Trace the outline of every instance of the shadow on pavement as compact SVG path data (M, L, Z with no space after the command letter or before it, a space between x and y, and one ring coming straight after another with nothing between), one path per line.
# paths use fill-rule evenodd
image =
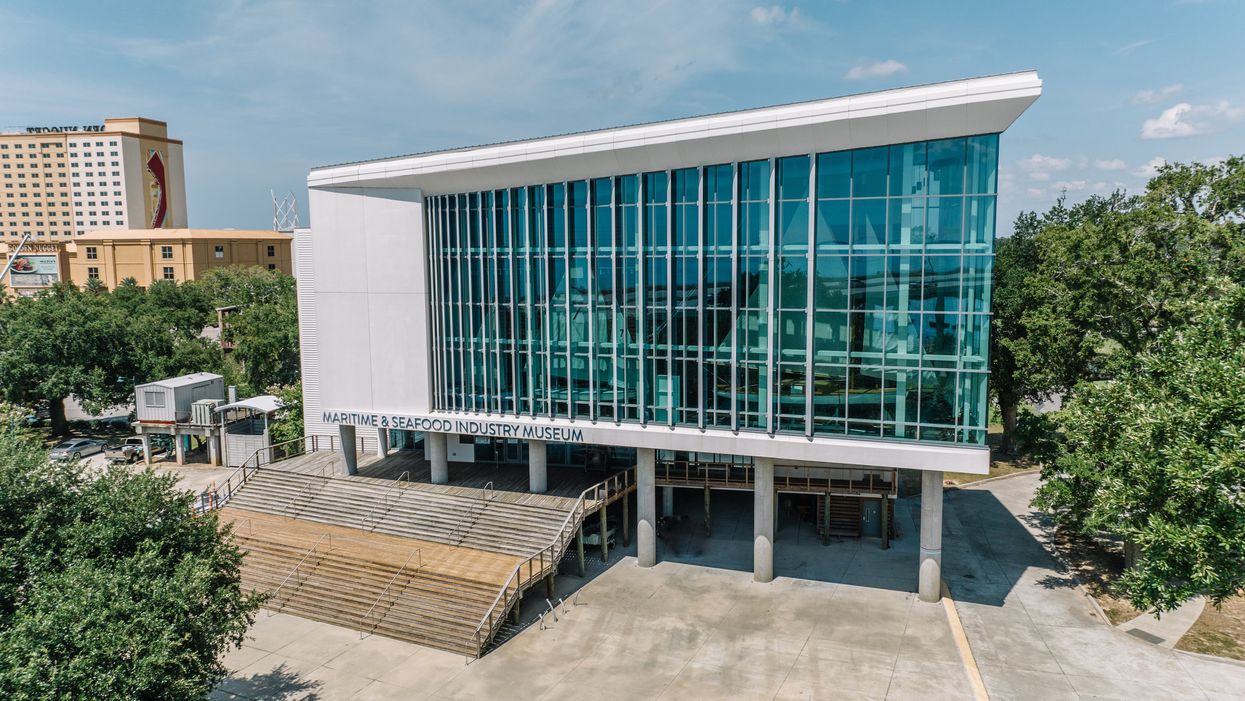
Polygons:
M946 492L944 508L943 576L957 600L1000 607L1028 571L1041 569L1049 572L1030 582L1048 590L1077 587L1077 583L1073 576L991 491L972 489L953 489ZM1018 516L1038 529L1045 529L1049 522L1044 514L1031 510Z
M321 682L302 678L299 674L290 670L284 663L269 672L255 674L248 677L234 676L229 678L227 686L228 693L248 699L282 701L317 701L321 698L316 690L321 686Z

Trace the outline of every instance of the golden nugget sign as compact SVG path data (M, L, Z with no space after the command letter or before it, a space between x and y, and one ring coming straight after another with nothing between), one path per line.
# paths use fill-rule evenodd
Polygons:
M82 126L64 126L42 127L26 127L27 134L50 133L69 133L88 132L95 133L104 131L104 125L86 125Z
M411 416L407 415L324 410L322 414L322 421L327 424L360 426L400 430L439 432L481 436L542 440L556 442L584 442L583 430L527 422L515 424L505 422Z

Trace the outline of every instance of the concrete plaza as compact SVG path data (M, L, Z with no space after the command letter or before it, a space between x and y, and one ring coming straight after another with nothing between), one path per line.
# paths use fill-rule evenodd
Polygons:
M659 539L659 564L650 570L637 567L631 550L621 549L590 570L588 583L570 574L558 578L559 595L568 596L544 628L532 624L481 660L469 662L458 656L280 614L261 614L246 645L224 660L234 674L216 691L215 699L731 699L967 699L973 692L943 607L916 600L916 502L900 499L895 512L901 536L884 552L875 540L839 539L824 547L808 525L781 518L775 546L775 582L758 585L751 580L751 494L715 494L711 537L703 536L700 495L689 490L676 504L686 519ZM1036 479L1026 476L948 492L944 521L944 577L952 589L978 667L992 699L1230 699L1245 689L1245 666L1155 646L1107 626L1043 546L1043 522L1026 507ZM528 599L522 619L532 622L545 606Z

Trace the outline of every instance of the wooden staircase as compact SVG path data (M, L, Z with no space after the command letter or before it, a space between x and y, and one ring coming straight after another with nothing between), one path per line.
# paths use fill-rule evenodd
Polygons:
M476 656L475 632L481 619L488 613L500 587L519 558L336 527L245 511L231 506L220 511L223 520L235 522L234 538L245 553L242 576L243 588L272 594L266 608L299 616L466 655Z
M554 573L584 518L634 490L633 471L620 472L585 490L578 499L532 500L529 495L497 495L486 489L476 496L448 493L423 485L408 485L399 481L344 477L335 478L265 468L249 471L241 486L231 487L220 518L235 524L234 538L245 551L243 585L253 590L271 593L270 609L477 657L491 644L525 591ZM553 508L550 503L570 503L569 509Z
M861 516L860 507L860 498L839 496L835 496L830 498L830 509L829 536L859 537ZM818 533L825 536L827 526L825 518L826 513L824 506L827 497L823 495L818 495L816 508Z
M385 534L515 555L526 556L544 546L557 535L568 510L492 499L460 496L415 488L392 481L361 478L330 478L272 469L259 469L229 501L231 507Z

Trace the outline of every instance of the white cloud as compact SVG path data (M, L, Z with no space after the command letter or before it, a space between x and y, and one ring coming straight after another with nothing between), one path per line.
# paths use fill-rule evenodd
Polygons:
M1037 188L1027 188L1026 193L1031 197L1037 198L1038 197L1043 197L1047 194L1043 189Z
M1132 42L1119 47L1116 51L1116 55L1126 55L1131 53L1137 49L1153 43L1154 39L1145 39Z
M1126 169L1127 165L1122 159L1111 159L1109 160L1095 160L1094 163L1095 168L1109 171L1122 170Z
M1178 83L1155 89L1144 89L1135 94L1132 101L1136 104L1151 104L1163 101L1182 93L1184 88L1182 84Z
M1037 153L1017 162L1018 167L1024 171L1030 173L1030 178L1035 173L1046 173L1065 170L1071 165L1071 159L1044 155Z
M1192 105L1186 102L1179 103L1163 111L1158 117L1145 120L1142 126L1141 135L1142 139L1161 139L1186 137L1217 132L1230 125L1245 120L1245 104L1234 105L1224 100L1210 105Z
M1075 192L1089 189L1089 185L1087 181L1083 180L1076 180L1068 181L1059 181L1051 185L1051 189L1055 191L1064 191Z
M894 59L889 59L884 61L859 64L853 67L844 75L847 80L859 80L889 76L908 71L908 66Z
M751 20L758 25L767 26L772 26L786 23L793 24L799 23L802 18L798 6L789 10L779 5L772 5L767 7L761 6L754 7L749 14Z
M1134 176L1145 178L1150 178L1157 174L1159 168L1167 163L1163 157L1155 157L1143 165L1133 171Z

